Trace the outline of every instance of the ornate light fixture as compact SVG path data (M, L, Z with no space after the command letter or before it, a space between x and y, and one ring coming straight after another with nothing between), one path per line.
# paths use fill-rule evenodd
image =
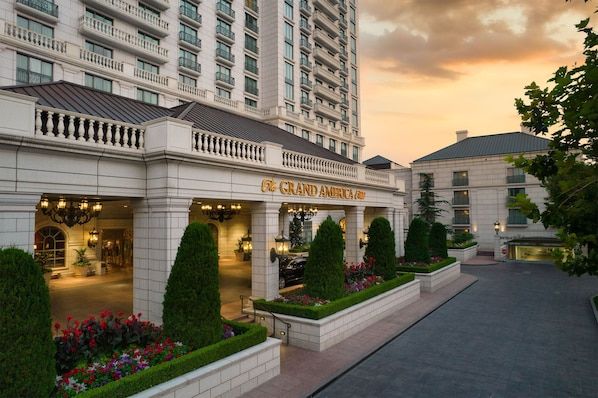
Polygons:
M251 232L248 230L247 234L241 237L242 247L244 253L246 253L251 254L252 250L252 239Z
M94 229L89 232L89 238L87 244L89 248L95 248L99 240L99 233L95 227Z
M367 245L369 241L369 228L365 228L362 232L363 232L363 238L360 238L359 243L359 247L360 249Z
M79 202L62 198L57 201L55 205L52 205L48 198L45 197L40 200L40 208L43 214L49 216L51 220L59 224L64 224L70 228L77 224L82 225L88 223L93 218L98 216L102 210L102 206L101 202L96 202L90 209L90 205L88 201L84 199Z
M270 255L271 262L274 262L277 258L282 257L288 255L289 251L289 245L290 239L284 235L284 231L281 231L281 234L275 237L275 248L271 248Z
M289 215L300 220L302 224L303 223L309 220L314 217L318 213L318 209L315 207L304 208L304 207L295 208L293 207L289 207L288 212Z
M213 220L217 220L221 222L232 219L233 216L239 214L241 209L241 204L232 204L228 206L226 205L218 204L215 209L210 204L205 204L201 206L201 210L204 215L208 216L208 218Z
M499 233L501 225L499 221L497 220L494 224L494 230L497 236Z

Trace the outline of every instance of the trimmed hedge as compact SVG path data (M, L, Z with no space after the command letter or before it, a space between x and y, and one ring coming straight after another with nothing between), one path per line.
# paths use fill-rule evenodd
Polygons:
M318 306L308 306L270 301L258 300L254 302L254 309L269 311L275 313L282 314L304 318L318 320L326 317L381 294L414 280L414 274L405 274L398 277L374 286L359 292L351 294L326 304Z
M449 257L437 263L431 264L427 266L423 265L415 266L398 266L396 270L400 272L417 273L430 273L445 267L454 263L457 261L455 257Z
M446 239L447 232L446 227L442 223L434 222L431 227L429 237L429 250L432 257L448 258L447 247L447 237Z
M31 254L16 248L0 249L0 397L5 398L32 397L48 397L54 388L55 373L55 348L51 332L51 323L50 300L48 288L44 281L41 268L34 260Z
M140 372L91 390L78 394L77 398L122 398L127 397L160 384L241 351L266 341L267 335L267 329L257 324L248 324L229 321L224 322L234 327L235 333L242 332L241 334L191 352L179 358L151 367Z
M405 244L405 260L411 262L419 262L430 263L430 257L428 245L428 225L422 218L415 217L410 224Z
M475 241L468 242L461 244L457 244L453 242L449 241L447 243L447 248L450 249L456 250L460 249L464 249L472 247L477 245L478 243Z
M394 235L389 222L385 217L379 217L374 219L370 225L368 235L369 239L365 252L365 258L374 258L374 264L373 270L376 275L380 276L385 280L396 278L395 260L396 258Z

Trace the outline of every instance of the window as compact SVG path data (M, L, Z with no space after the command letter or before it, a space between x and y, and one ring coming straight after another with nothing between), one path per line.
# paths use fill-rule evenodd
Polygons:
M286 131L290 133L295 134L295 126L285 123L285 127Z
M341 155L347 157L348 149L347 143L343 142L341 144Z
M456 206L461 205L469 205L469 199L468 192L469 191L466 190L462 191L454 191L453 194L453 202L452 204Z
M356 44L356 39L353 37L351 37L351 60L352 64L357 64Z
M245 37L245 47L246 49L255 53L258 53L257 39L252 36L246 34Z
M160 44L160 40L159 39L155 37L145 33L141 31L138 31L138 37L143 40L149 42L153 44L158 45Z
M196 18L198 12L198 8L195 4L188 0L181 0L180 4L181 8L181 12L183 15L190 16L194 19Z
M353 154L352 159L357 162L359 162L359 147L355 146L353 146Z
M352 93L355 95L357 95L357 72L356 68L351 68L351 75L352 89Z
M285 62L285 82L290 83L292 84L294 81L294 65L287 62Z
M515 198L518 194L525 194L525 188L509 188L508 191L507 204L508 206L512 204Z
M221 57L229 60L233 60L231 49L231 46L230 46L219 41L217 41L216 44L216 54Z
M468 182L468 172L466 171L456 171L458 172L453 172L453 176L452 185L455 186L464 186L469 185Z
M144 71L156 74L159 74L159 66L153 64L143 60L139 59L137 61L137 68Z
M86 8L85 13L86 17L95 19L105 24L112 26L113 24L113 19L97 12L93 10L87 9Z
M227 90L217 87L216 90L216 95L220 97L230 99L231 97L231 92Z
M194 87L197 87L197 80L188 76L181 74L179 74L179 82L180 82L186 85Z
M300 54L300 59L301 65L309 66L309 62L308 55L302 52Z
M323 147L323 135L317 134L316 137L316 144Z
M510 225L526 225L527 223L527 217L522 213L520 209L508 209L508 217L507 224Z
M17 16L17 26L34 32L44 36L50 37L54 38L54 30L53 28L33 20L28 19L21 16Z
M245 70L246 70L255 74L258 74L258 71L257 60L247 55L245 55Z
M257 108L257 101L253 99L245 97L245 105L255 108Z
M466 225L470 224L469 211L470 210L464 209L460 210L454 210L454 215L453 224L462 225Z
M306 130L302 130L302 138L308 140L309 142L310 136L310 132Z
M112 91L112 80L110 80L97 76L91 74L85 73L85 85L92 88L103 91L111 93Z
M257 79L256 81L255 79L245 76L245 91L251 94L258 95Z
M89 51L103 56L112 59L113 57L113 50L109 48L100 45L89 41L85 41L85 48Z
M258 33L258 23L257 18L247 13L245 13L245 26L250 30L256 33Z
M217 32L223 33L224 35L228 36L232 36L231 27L232 26L228 23L220 19L217 19Z
M227 67L217 64L216 66L216 70L221 76L226 77L230 77L231 73L231 69Z
M180 23L179 26L179 38L184 41L191 44L197 44L198 41L197 30L182 23Z
M292 60L293 58L293 45L287 42L285 42L284 47L284 57L285 57Z
M511 184L512 183L525 183L525 174L523 170L519 168L508 168L507 171L507 183Z
M292 83L285 83L285 98L289 100L294 100L294 88Z
M329 147L328 149L333 152L336 152L336 140L332 139L329 139Z
M160 12L148 6L143 3L139 2L138 5L140 9L145 11L147 13L158 18L160 17ZM183 0L181 3L182 6L185 2L184 0Z
M310 118L310 114L309 110L303 109L301 111L302 116L306 118Z
M137 100L147 103L157 105L158 103L158 94L154 92L146 90L139 88L137 88Z
M292 112L294 112L295 108L294 104L290 103L286 102L288 103L285 103L286 110Z
M28 84L45 83L53 81L53 64L49 62L36 58L21 54L17 54L17 62L16 79L17 83Z
M51 226L42 228L35 233L35 254L45 254L48 258L47 266L51 268L60 268L66 266L66 239L64 233L58 228Z
M293 20L293 7L292 0L285 0L284 7L284 16L289 19L292 20Z

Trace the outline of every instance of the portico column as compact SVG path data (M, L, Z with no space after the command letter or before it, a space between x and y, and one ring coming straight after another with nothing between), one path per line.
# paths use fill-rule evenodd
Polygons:
M394 228L396 253L397 257L401 257L404 256L405 229L405 224L407 216L405 209L396 209L395 214L395 220L393 230Z
M152 198L141 200L134 204L134 295L134 313L142 312L144 318L158 324L162 323L162 306L166 285L183 233L189 222L189 210L192 202L192 198Z
M354 206L345 208L346 225L345 246L347 263L353 263L357 264L363 260L363 256L365 252L365 248L360 248L359 245L360 238L362 238L364 226L364 213L365 207L361 206Z
M268 299L273 299L279 295L278 282L278 259L272 262L270 256L271 249L275 247L275 237L281 232L279 229L280 203L272 202L262 202L252 207L252 243L253 247L252 254L252 296Z
M4 193L0 193L0 248L15 247L33 253L34 249L35 221L36 206L41 198L41 194Z

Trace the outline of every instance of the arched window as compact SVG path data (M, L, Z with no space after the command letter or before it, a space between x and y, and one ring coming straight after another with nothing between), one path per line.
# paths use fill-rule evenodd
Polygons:
M51 268L58 268L65 267L66 255L66 241L64 233L58 228L52 226L48 226L38 230L35 235L36 254L41 253L46 254L48 259L47 266Z

